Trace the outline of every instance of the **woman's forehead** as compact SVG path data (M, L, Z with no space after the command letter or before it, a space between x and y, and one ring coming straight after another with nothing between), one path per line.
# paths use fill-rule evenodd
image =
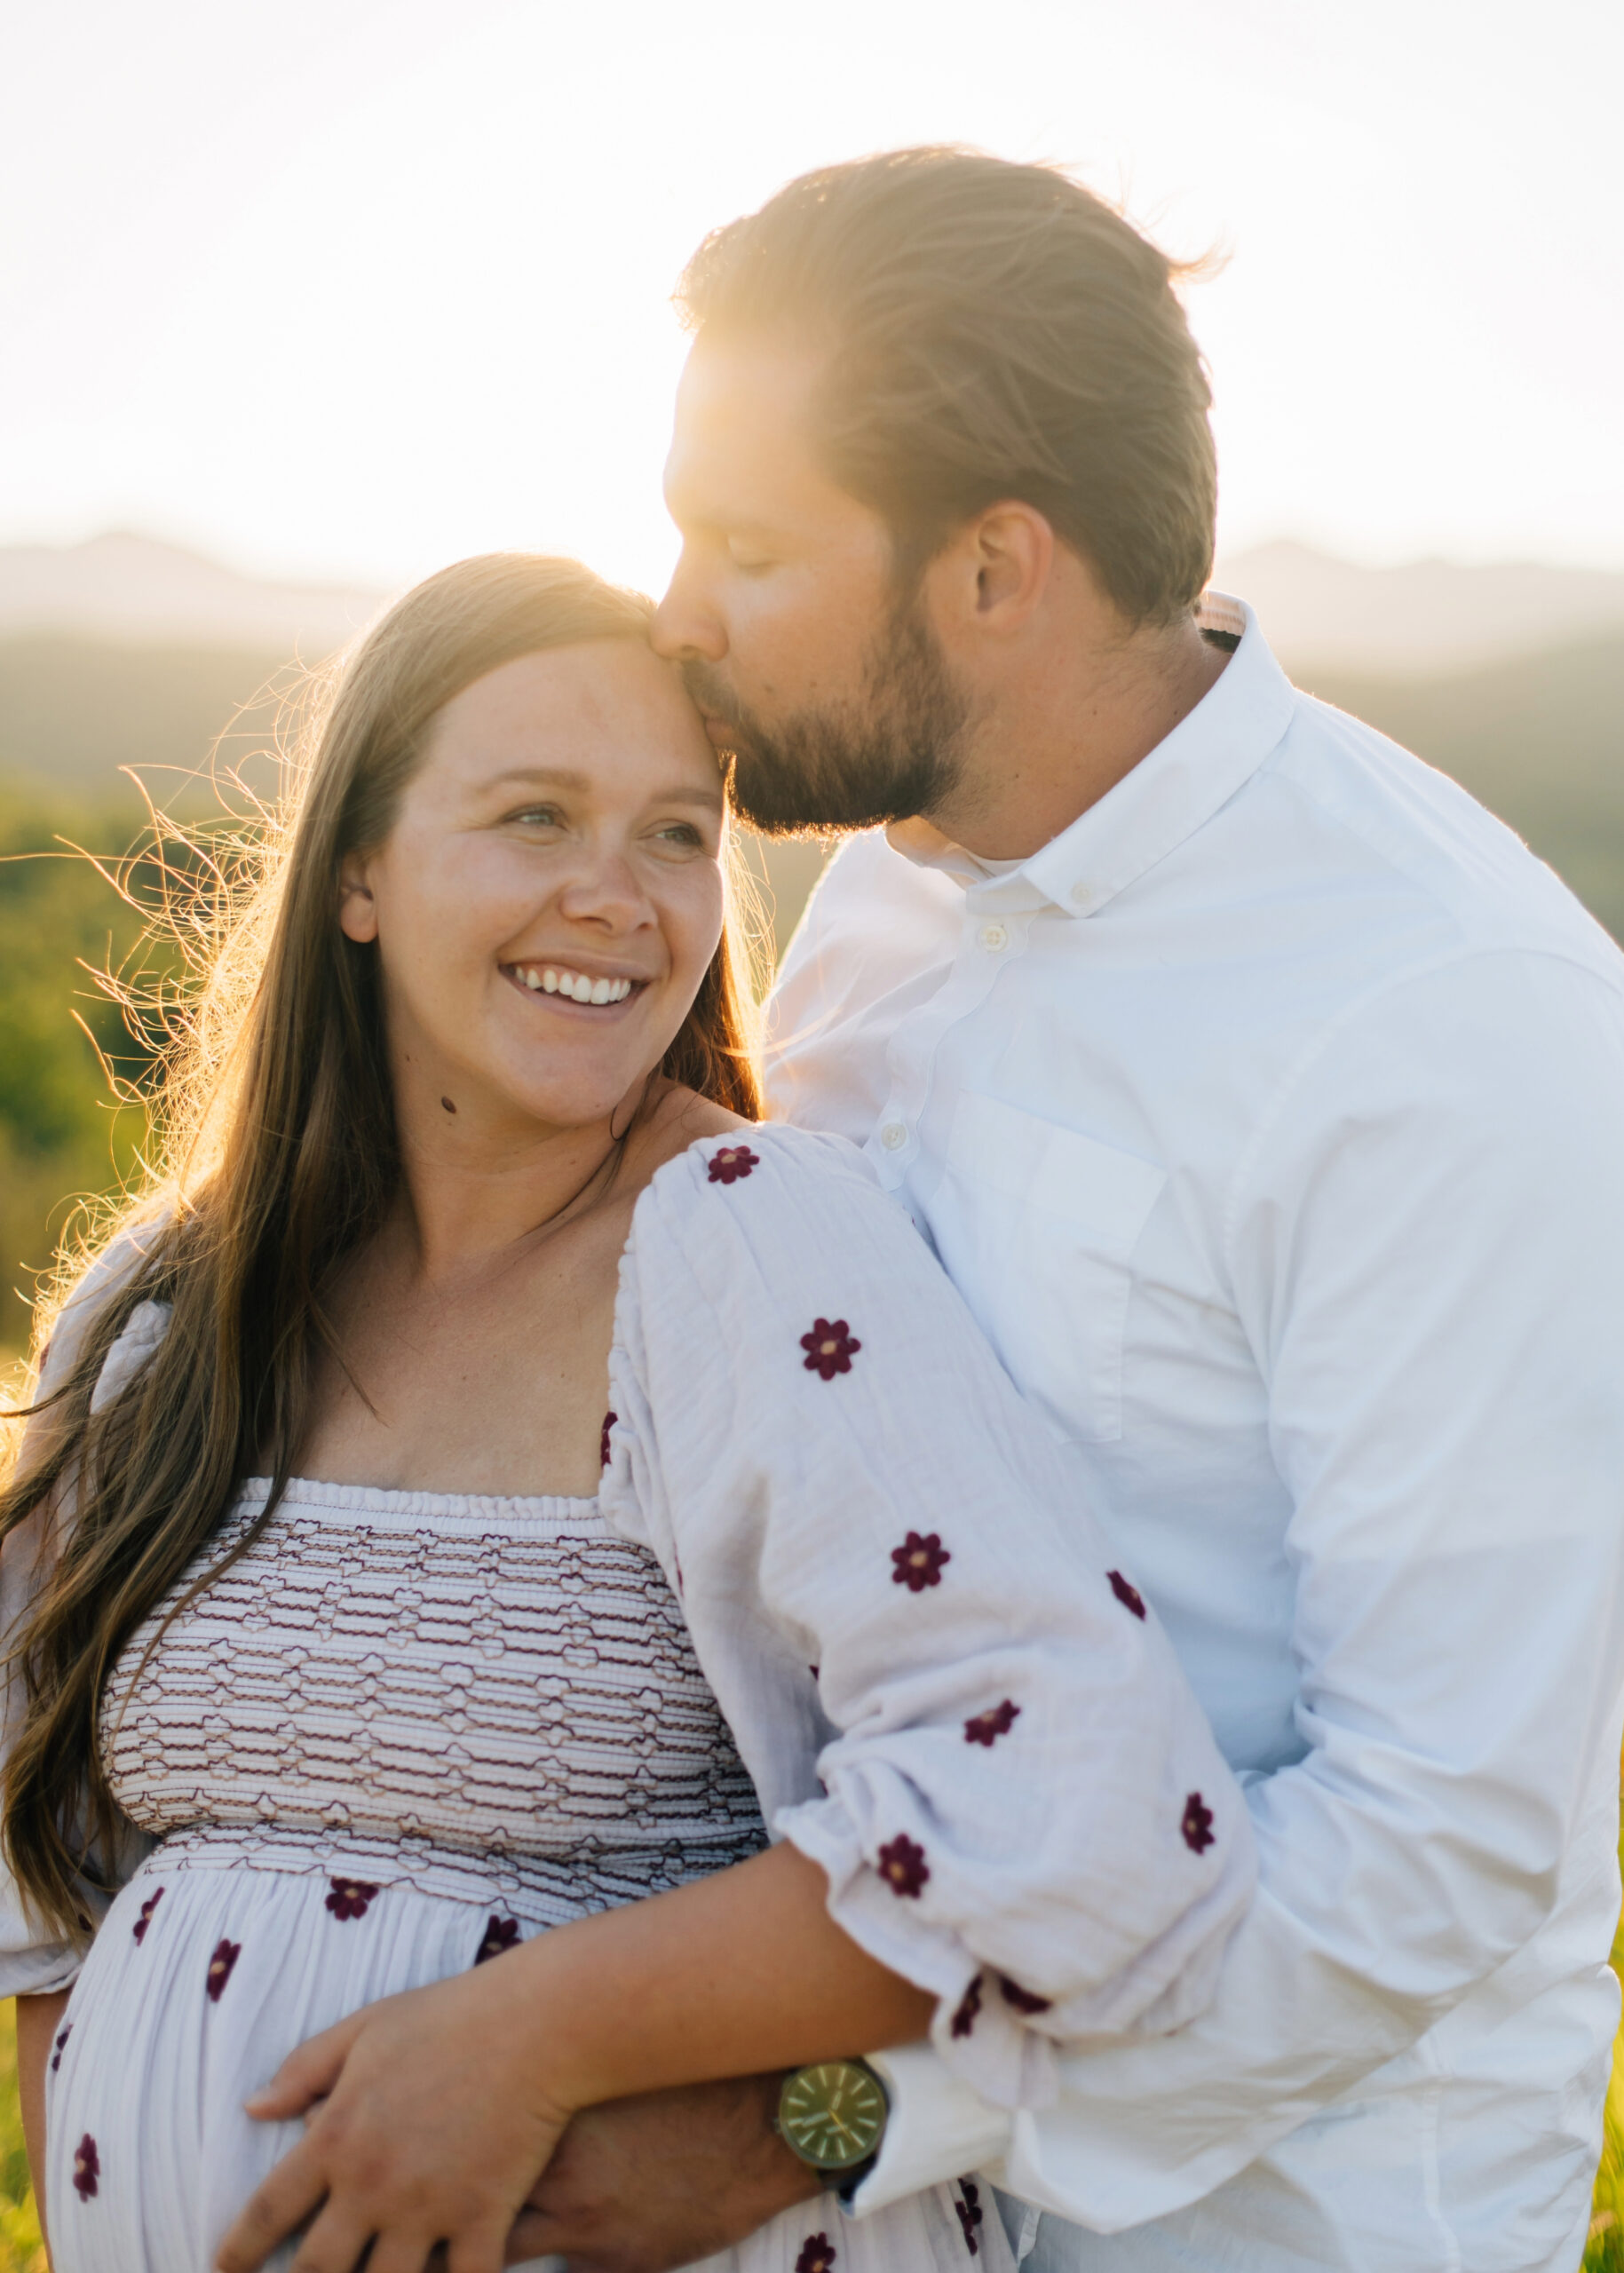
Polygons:
M522 656L497 667L452 698L438 714L426 741L427 763L486 778L550 775L554 787L579 794L663 775L719 804L722 796L717 756L675 669L637 642L608 639Z

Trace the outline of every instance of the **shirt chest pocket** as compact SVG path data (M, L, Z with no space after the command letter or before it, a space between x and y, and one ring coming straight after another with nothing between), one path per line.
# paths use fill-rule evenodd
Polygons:
M946 1171L929 1215L939 1255L1019 1387L1070 1437L1106 1443L1121 1435L1123 1353L1134 1250L1167 1180L1163 1168L1073 1130L969 1091L959 1098L950 1130Z

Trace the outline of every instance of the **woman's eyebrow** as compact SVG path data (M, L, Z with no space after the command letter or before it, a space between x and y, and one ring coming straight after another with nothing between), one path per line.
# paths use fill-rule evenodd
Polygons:
M488 787L498 788L505 784L544 785L580 792L590 789L591 776L572 769L536 766L509 767L489 779ZM716 788L677 783L660 790L646 802L651 804L688 804L719 812L725 806L725 794L719 782Z
M590 777L582 772L568 769L538 766L516 766L505 768L489 779L489 786L498 786L506 782L541 783L579 791L590 787Z
M661 792L648 802L654 804L680 804L699 806L709 811L721 812L725 802L720 787L714 790L705 788L683 786L672 788Z

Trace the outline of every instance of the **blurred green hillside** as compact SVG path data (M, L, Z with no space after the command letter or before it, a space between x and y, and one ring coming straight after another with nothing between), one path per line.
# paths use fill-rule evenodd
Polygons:
M52 796L33 783L0 780L0 1356L27 1342L30 1274L44 1266L77 1194L105 1192L128 1173L143 1135L139 1110L115 1111L107 1071L121 1083L140 1081L151 1057L91 974L122 967L138 946L141 923L75 845L117 855L135 834L131 813L83 798Z
M206 779L217 737L222 765L248 761L272 740L277 708L273 689L289 686L292 676L282 656L249 649L124 645L53 633L0 638L0 778L50 796L141 813L140 796L119 769L139 768L156 802L167 807L178 794L192 811L212 803Z

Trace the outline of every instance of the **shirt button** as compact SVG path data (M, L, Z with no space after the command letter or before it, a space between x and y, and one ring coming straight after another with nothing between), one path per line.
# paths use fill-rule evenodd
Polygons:
M1002 951L1009 943L1009 935L1006 926L1000 923L989 922L981 926L978 936L981 946L991 952Z
M1079 907L1086 907L1090 901L1091 892L1089 885L1084 881L1079 880L1070 889L1069 897L1073 903Z
M882 1143L887 1149L896 1151L907 1144L908 1132L904 1123L898 1121L889 1121L881 1129Z

